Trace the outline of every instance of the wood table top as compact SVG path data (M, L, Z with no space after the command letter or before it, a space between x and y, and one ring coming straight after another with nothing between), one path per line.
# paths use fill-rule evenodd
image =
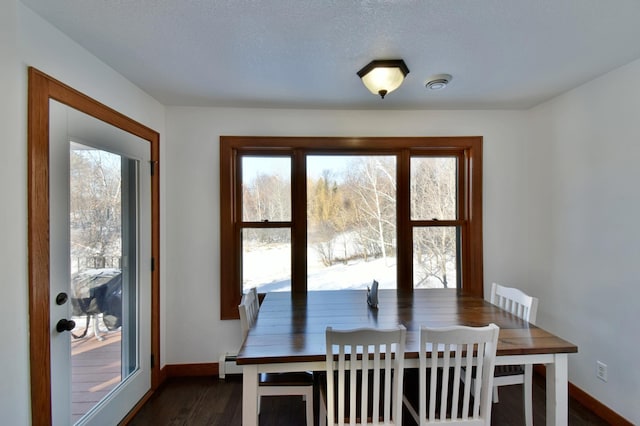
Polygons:
M349 329L371 327L383 329L396 327L401 323L407 330L405 358L418 358L418 333L420 326L441 327L454 325L483 326L493 322L500 327L497 355L519 355L569 353L577 353L577 346L553 334L526 322L478 297L462 294L454 289L417 289L410 293L399 293L394 290L379 290L379 307L375 309L368 307L366 290L313 291L300 296L285 292L273 292L267 294L260 309L256 323L250 330L236 359L237 364L250 364L323 361L325 357L325 332L327 325L337 329Z

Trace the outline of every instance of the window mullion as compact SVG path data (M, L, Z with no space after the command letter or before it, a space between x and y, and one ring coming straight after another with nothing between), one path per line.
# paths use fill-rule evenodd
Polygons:
M464 220L410 220L410 226L415 227L438 227L459 226L464 226L467 222Z
M413 287L413 261L412 263L413 250L412 225L410 219L410 151L406 149L399 152L397 165L397 192L396 197L397 219L397 286L398 290L411 291Z
M306 161L306 153L302 150L298 150L293 151L292 160L292 174L291 178L292 186L292 248L291 252L292 270L292 293L306 293L307 289L307 206Z
M292 222L280 221L275 221L271 222L266 220L259 222L248 221L246 222L242 221L238 224L240 228L287 228L292 227Z

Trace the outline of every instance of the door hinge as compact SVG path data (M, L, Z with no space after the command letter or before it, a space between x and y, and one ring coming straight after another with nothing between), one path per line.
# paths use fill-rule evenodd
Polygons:
M152 257L151 260L151 270L152 272L155 271L155 258Z
M159 161L152 160L150 162L149 160L150 168L150 172L151 176L154 176L155 174L155 169L158 162Z
M153 354L151 354L150 360L151 368L153 369L155 365L155 358Z

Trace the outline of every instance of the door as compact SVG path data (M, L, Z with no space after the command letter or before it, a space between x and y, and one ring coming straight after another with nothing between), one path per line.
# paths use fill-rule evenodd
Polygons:
M85 424L117 424L151 387L151 196L150 147L147 141L58 102L50 100L50 187L50 304L51 390L52 420L54 425Z

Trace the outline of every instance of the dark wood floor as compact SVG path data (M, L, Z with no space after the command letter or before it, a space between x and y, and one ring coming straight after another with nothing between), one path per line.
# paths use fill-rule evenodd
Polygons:
M131 426L146 425L187 425L191 426L202 425L241 426L242 386L241 377L229 377L224 381L220 381L217 377L178 378L169 379L140 411L131 422ZM300 397L267 397L263 399L259 425L264 426L304 425L304 404ZM500 403L493 404L492 425L523 425L522 390L521 385L514 385L500 388ZM569 408L569 425L608 425L585 407L570 399ZM545 398L544 379L534 376L534 425L545 425ZM409 426L413 423L405 413L404 424Z

